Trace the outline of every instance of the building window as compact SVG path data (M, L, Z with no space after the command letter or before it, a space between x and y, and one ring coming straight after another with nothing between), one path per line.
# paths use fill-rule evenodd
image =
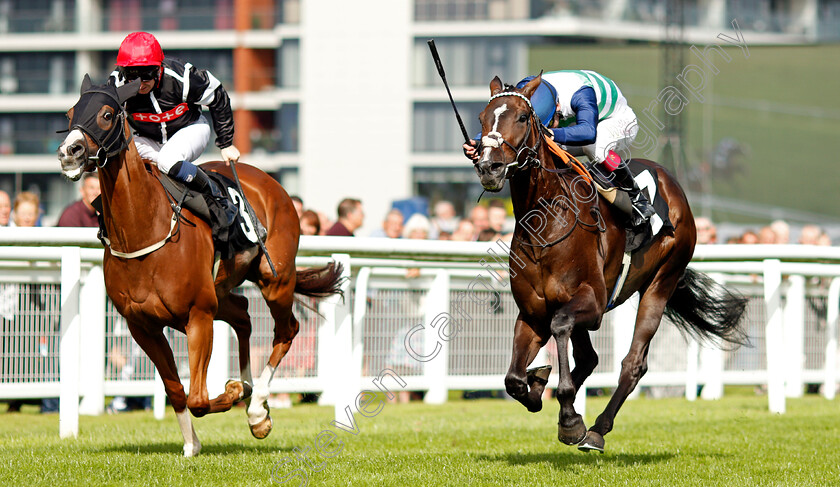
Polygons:
M103 29L112 32L116 31L199 30L233 30L233 0L105 0L103 4Z
M284 104L276 113L276 126L279 130L279 152L297 152L299 149L299 105L294 102L289 104Z
M447 152L460 151L464 140L451 106L448 102L433 102L431 103L415 103L413 114L413 140L412 148L414 152ZM478 119L478 115L486 106L485 102L458 103L458 108L468 133L470 137L474 137L481 129Z
M66 114L36 113L16 113L14 114L0 114L0 152L7 154L43 154L54 153L66 134L60 134L55 132L65 130L69 127Z
M67 32L72 31L75 24L75 0L2 0L0 4L0 34L5 33Z
M58 94L69 93L76 90L76 81L72 79L75 73L75 59L73 53L55 53L34 52L30 53L16 53L0 55L0 93L27 93Z
M278 51L278 59L277 63L278 69L278 86L285 88L296 88L300 86L300 44L298 39L285 40Z
M452 87L471 86L487 86L496 75L506 82L517 81L526 75L522 73L527 63L527 45L523 39L513 38L448 38L436 40L436 46L446 69L447 80ZM440 87L439 74L431 61L427 44L425 39L416 39L415 44L415 72L414 85L420 87Z

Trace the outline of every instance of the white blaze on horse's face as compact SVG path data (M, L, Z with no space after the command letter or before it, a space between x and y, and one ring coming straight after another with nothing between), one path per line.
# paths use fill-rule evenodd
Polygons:
M491 132L482 137L482 145L484 146L484 150L480 160L480 162L487 161L492 150L501 146L503 139L498 130L499 121L502 114L507 110L507 104L503 104L494 110L494 120Z
M86 152L85 150L80 153L75 152L71 153L69 149L80 146L83 147L86 142L84 135L79 129L74 129L69 133L61 144L58 149L59 157L61 164L62 173L68 178L75 181L81 177L84 167L86 161L82 160Z

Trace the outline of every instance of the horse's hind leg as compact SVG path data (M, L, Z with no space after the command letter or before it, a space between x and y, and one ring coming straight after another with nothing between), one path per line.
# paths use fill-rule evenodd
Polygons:
M154 363L163 382L166 393L175 412L184 441L183 451L185 457L191 457L197 455L201 449L201 445L195 433L190 416L186 409L187 400L182 383L179 378L175 361L170 345L161 330L155 330L150 333L143 327L135 325L128 321L128 326L133 338Z
M571 377L576 391L579 391L585 381L592 373L598 364L598 358L597 353L592 345L588 330L582 327L576 327L572 332L571 339L573 347L573 355L575 362L575 367L571 372Z
M605 409L599 416L579 447L582 451L594 450L603 452L604 446L604 436L613 428L615 416L626 399L635 388L647 370L647 359L650 343L659 326L667 300L676 284L676 278L673 283L669 282L651 286L642 296L640 303L630 350L622 362L618 385Z
M235 404L243 400L250 398L253 382L250 369L250 339L252 324L247 311L248 307L248 299L241 295L229 293L219 301L219 307L216 318L230 324L237 336L240 373L241 381L230 380L226 383L225 392L211 401L211 412L227 411Z
M517 318L515 326L513 350L510 366L505 378L505 384L507 392L526 407L531 412L539 412L542 407L542 394L546 385L545 381L529 375L525 368L534 360L541 347L546 343L546 338L541 336L526 322L520 314Z
M273 281L263 286L261 290L275 323L272 350L267 363L261 374L255 381L251 402L248 407L249 425L254 436L259 439L263 439L270 433L272 426L267 400L269 393L269 386L276 368L291 346L293 338L298 334L299 324L292 312L292 307L294 300L294 280Z

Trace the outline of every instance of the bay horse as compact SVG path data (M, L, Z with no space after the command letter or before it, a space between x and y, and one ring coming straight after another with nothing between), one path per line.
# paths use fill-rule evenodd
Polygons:
M126 321L133 338L151 359L163 380L165 391L174 409L184 441L183 452L187 458L199 453L201 446L186 408L196 417L229 410L238 401L246 400L248 421L252 434L260 440L270 434L272 423L267 402L271 378L300 328L292 310L296 293L319 298L340 292L342 268L332 264L320 269L296 270L295 261L299 239L299 221L291 200L280 184L264 172L247 164L237 164L243 192L267 230L265 247L276 265L276 277L257 246L221 261L214 281L214 246L209 225L185 208L180 215L191 224L181 224L160 182L138 154L122 107L125 100L138 92L139 80L117 88L112 84L93 86L88 75L84 78L79 101L67 112L71 130L57 150L62 173L69 179L78 181L84 172L98 169L102 199L102 216L110 241L104 251L103 268L107 294ZM251 377L249 340L252 328L246 297L230 292L246 280L257 284L274 320L274 335L269 360L255 383ZM227 381L225 392L213 399L207 398L206 377L212 347L214 318L229 323L237 336L241 381ZM170 346L164 334L165 325L186 334L189 354L190 381L189 396L185 395ZM203 168L232 178L231 168L222 162L204 163ZM139 256L126 257L135 251Z
M659 179L656 197L665 199L674 231L660 233L648 244L632 254L627 278L613 304L618 305L639 291L640 299L631 346L622 362L617 389L589 431L572 404L576 394L599 361L588 332L597 330L608 307L608 298L621 274L625 245L625 217L598 195L592 181L554 161L541 125L530 104L530 97L542 81L540 75L518 90L495 77L490 83L491 99L479 116L483 134L475 169L485 190L498 193L509 179L516 225L510 249L510 278L512 293L519 310L514 329L513 353L505 381L506 391L532 412L540 411L547 375L546 368L525 370L552 335L556 339L560 379L555 393L561 406L558 427L558 440L584 451L604 451L604 436L612 430L618 410L646 372L649 346L664 314L685 332L710 342L742 344L745 336L739 327L747 299L730 292L706 276L687 267L695 249L696 233L692 213L681 186L663 167L651 161L639 160ZM570 371L568 345L571 340L575 369Z

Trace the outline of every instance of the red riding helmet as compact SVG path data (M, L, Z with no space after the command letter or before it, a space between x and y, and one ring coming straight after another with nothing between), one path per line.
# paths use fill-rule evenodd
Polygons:
M117 58L116 64L121 67L144 66L160 66L164 58L164 54L158 41L152 34L145 32L135 32L128 35L123 41L120 46Z

